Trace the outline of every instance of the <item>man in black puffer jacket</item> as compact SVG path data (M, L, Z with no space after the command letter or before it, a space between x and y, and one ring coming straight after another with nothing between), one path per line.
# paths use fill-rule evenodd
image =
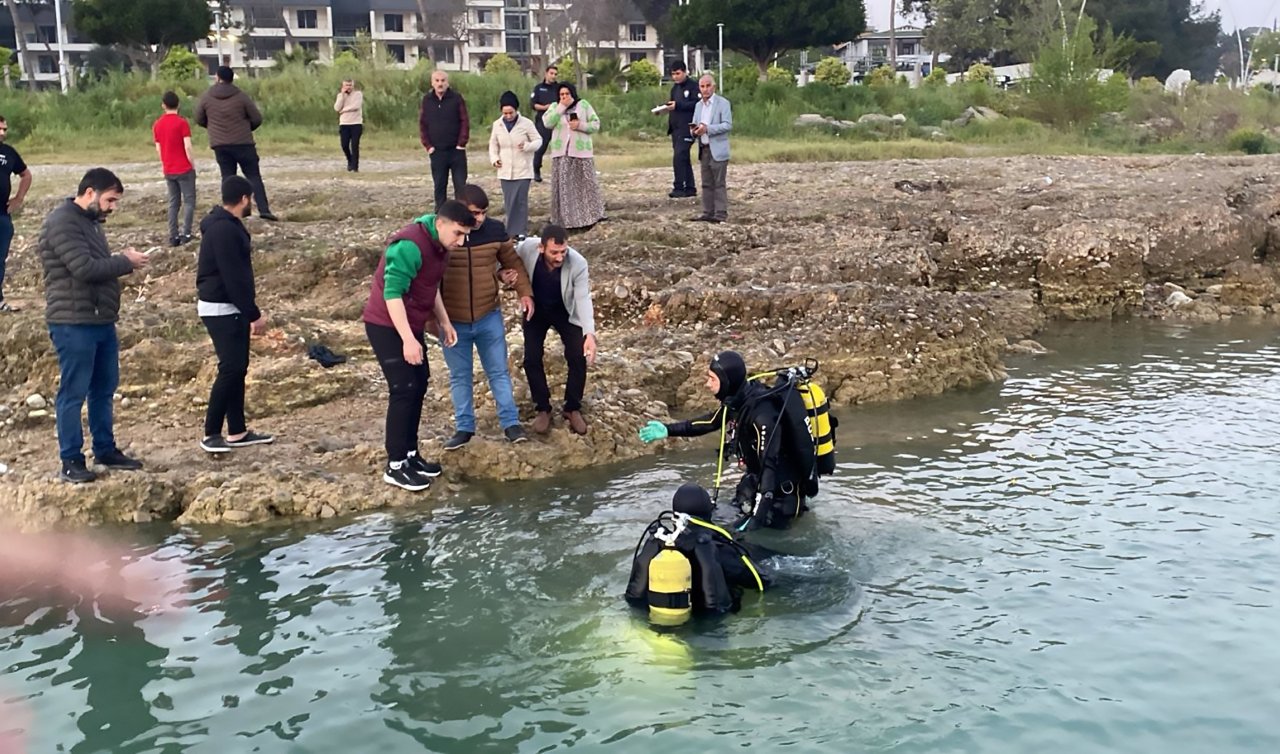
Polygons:
M112 255L102 225L115 208L125 189L115 174L104 168L90 169L80 182L76 197L57 206L45 220L38 239L46 293L46 319L59 362L61 380L55 403L56 424L62 464L61 479L74 483L93 482L97 476L85 466L81 412L87 397L89 425L96 463L112 469L137 470L143 464L121 453L113 435L113 397L119 381L119 346L116 330L121 298L120 278L148 265L147 256L130 247Z
M200 224L201 241L197 266L198 313L208 330L218 358L218 372L209 398L201 447L208 453L226 453L237 447L270 444L274 438L270 435L249 431L246 426L244 412L245 383L250 355L250 336L263 334L266 322L256 303L256 290L251 258L251 239L241 220L249 214L254 187L245 177L231 175L222 181L222 206L214 208ZM222 433L224 420L228 431L225 438Z

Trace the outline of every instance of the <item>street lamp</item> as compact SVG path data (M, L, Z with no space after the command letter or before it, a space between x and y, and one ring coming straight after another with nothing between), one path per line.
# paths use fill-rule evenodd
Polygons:
M724 23L717 23L718 31L718 66L719 70L718 75L718 86L723 92L725 87L723 68L723 33Z

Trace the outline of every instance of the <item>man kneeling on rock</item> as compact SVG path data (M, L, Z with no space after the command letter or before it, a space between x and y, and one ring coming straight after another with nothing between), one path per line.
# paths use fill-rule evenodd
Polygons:
M523 365L537 413L532 425L535 432L545 434L552 426L550 391L543 362L545 339L549 330L555 329L563 343L568 370L563 414L574 434L585 435L589 429L581 411L581 402L585 387L587 367L595 362L597 348L587 260L567 244L567 230L559 225L549 224L542 229L541 237L526 238L516 249L532 283L534 311L532 316L523 323L525 346Z

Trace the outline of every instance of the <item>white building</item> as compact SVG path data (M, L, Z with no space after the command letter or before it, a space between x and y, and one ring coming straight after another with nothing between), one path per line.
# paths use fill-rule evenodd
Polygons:
M14 29L15 39L14 51L17 51L16 36L20 34L26 44L30 61L35 73L34 77L38 85L55 86L59 83L59 39L66 60L68 81L73 81L84 63L85 56L95 46L80 35L71 24L72 13L70 0L58 0L61 4L62 27L57 26L57 14L52 3L44 4L21 3L17 5L18 21L14 26L8 11L0 11ZM21 72L24 80L28 76L24 67ZM26 64L19 55L20 68Z
M860 80L871 71L882 66L889 65L891 60L890 49L891 38L896 47L897 72L901 76L906 76L913 85L929 73L935 63L934 54L924 45L925 29L913 26L903 26L891 33L887 31L868 31L853 41L836 46L837 53L850 71L855 82ZM949 54L938 54L937 64L950 60Z

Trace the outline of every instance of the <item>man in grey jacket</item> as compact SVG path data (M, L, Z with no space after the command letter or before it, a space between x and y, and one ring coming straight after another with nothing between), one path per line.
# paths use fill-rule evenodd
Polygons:
M271 213L260 169L253 133L263 122L263 116L250 97L233 84L234 72L229 66L220 66L217 71L217 81L198 100L195 112L195 120L198 125L207 129L210 146L214 153L223 180L236 173L238 167L254 187L254 201L259 215L263 220L276 221L276 216Z
M709 75L703 75L699 81L700 98L695 106L692 124L694 137L698 140L703 188L703 213L693 220L722 224L727 218L727 168L730 157L729 134L732 128L732 113L730 101L716 93L715 79Z
M60 386L54 403L63 481L78 483L95 481L97 475L86 467L81 412L87 397L89 425L96 463L111 469L137 470L142 464L120 452L113 434L113 397L119 381L119 346L116 330L121 298L120 278L146 266L149 258L131 247L112 255L102 225L117 206L124 189L116 175L105 168L93 168L84 175L75 198L66 200L49 214L40 231L38 246L44 272L47 324L60 364Z
M563 414L573 432L582 435L587 434L587 425L581 413L581 402L585 387L587 366L595 362L597 347L587 262L581 254L567 246L568 232L558 225L548 224L542 230L540 238L528 237L516 247L532 284L535 311L523 324L525 343L523 365L537 413L532 425L535 432L545 434L552 426L550 393L543 362L545 340L549 329L555 329L563 342L568 371Z

